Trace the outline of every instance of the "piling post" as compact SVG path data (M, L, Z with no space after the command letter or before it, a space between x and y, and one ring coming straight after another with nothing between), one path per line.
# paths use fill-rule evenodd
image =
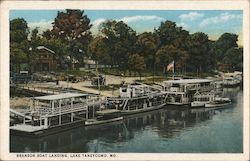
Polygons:
M59 125L61 125L61 98L59 101Z
M71 97L71 122L73 122L73 99Z

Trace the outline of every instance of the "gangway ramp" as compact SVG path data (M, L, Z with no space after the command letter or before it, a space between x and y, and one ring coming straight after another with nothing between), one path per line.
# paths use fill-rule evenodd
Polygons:
M31 120L32 119L31 116L27 116L24 114L12 109L10 109L10 114L13 114L17 116L23 117L23 118Z

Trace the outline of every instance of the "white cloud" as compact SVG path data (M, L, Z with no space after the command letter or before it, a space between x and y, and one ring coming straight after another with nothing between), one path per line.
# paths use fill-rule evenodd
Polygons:
M200 27L204 27L209 25L212 24L224 23L231 20L236 19L241 19L242 17L242 15L240 14L231 14L227 12L225 13L223 13L218 16L212 17L207 18L203 20L200 24Z
M188 24L181 22L180 23L176 23L176 24L178 27L182 27L182 28L187 30L189 28Z
M179 17L181 20L182 21L192 21L198 19L196 18L200 18L204 16L205 15L197 12L188 12L190 13L180 15Z
M93 25L90 30L92 30L90 31L94 34L97 34L98 32L99 27L101 23L105 22L107 19L102 18L98 18L100 19L97 19L91 23Z
M152 26L156 26L161 22L165 20L165 19L161 17L152 15L144 15L146 16L136 15L138 16L134 16L126 17L128 16L118 19L115 20L118 21L122 21L127 24L134 29L139 33L140 32L149 31L153 31L154 27ZM98 31L100 24L106 21L108 19L100 18L100 19L96 19L96 20L92 22L93 27L92 25L91 31L94 35L98 33Z
M47 30L48 29L52 29L52 22L54 21L50 21L43 20L36 22L32 22L28 23L28 26L30 29L31 30L35 29L37 27L39 32L37 33L41 34L42 32Z
M145 15L147 16L143 16L137 15L139 16L135 16L125 17L121 19L118 20L121 21L122 21L129 24L130 23L132 23L142 21L155 21L159 22L160 20L160 22L165 20L164 18L152 15L153 16Z

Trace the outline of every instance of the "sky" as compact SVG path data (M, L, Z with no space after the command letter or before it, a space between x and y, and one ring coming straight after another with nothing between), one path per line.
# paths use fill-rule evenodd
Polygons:
M203 32L207 34L211 40L215 40L219 38L224 32L234 33L239 35L239 39L238 44L242 46L242 34L243 14L242 10L84 10L84 14L86 14L90 19L93 26L91 30L93 34L97 34L99 25L106 20L122 20L138 33L153 31L155 27L158 28L161 22L168 20L176 22L177 26L180 26L191 33L199 32ZM41 33L47 29L52 28L52 23L57 15L58 10L10 10L10 20L17 18L24 18L27 22L31 30L37 27Z

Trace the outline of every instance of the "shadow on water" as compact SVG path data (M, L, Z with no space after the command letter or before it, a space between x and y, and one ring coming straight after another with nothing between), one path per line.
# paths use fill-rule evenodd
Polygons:
M91 128L82 127L71 130L65 132L47 136L40 138L28 138L15 136L11 136L10 152L93 152L209 152L213 151L203 147L204 150L199 150L195 149L192 151L187 150L188 148L193 147L199 148L199 146L203 146L201 141L194 142L200 138L196 138L195 131L200 128L209 128L214 126L218 131L219 125L217 128L215 122L219 120L224 127L224 120L228 121L230 116L234 115L235 109L239 108L241 109L242 104L238 105L237 100L242 102L242 91L231 90L233 91L225 91L224 95L228 95L236 101L233 104L229 105L225 108L221 109L203 108L197 108L193 109L189 108L183 108L171 106L167 106L162 109L145 113L138 114L124 118L122 122ZM217 151L221 152L228 151L223 148ZM236 116L240 121L242 114ZM239 114L243 110L236 110ZM204 140L203 135L200 140ZM180 143L178 140L184 140ZM242 141L240 138L238 142ZM234 152L238 150L231 150ZM187 139L186 137L191 137ZM180 148L181 145L183 149Z

